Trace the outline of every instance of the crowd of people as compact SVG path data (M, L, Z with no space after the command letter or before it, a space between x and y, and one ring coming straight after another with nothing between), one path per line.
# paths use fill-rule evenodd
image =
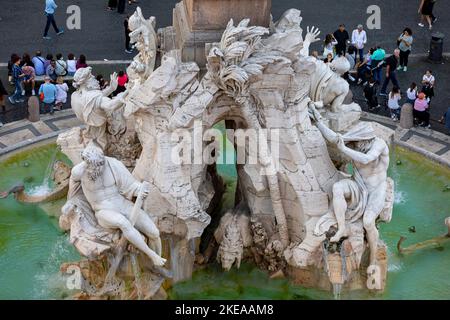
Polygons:
M27 88L29 88L32 96L38 95L41 102L41 113L49 113L53 114L55 110L61 110L66 102L69 88L65 80L71 78L78 69L87 67L86 57L82 54L77 58L71 53L66 58L59 52L55 57L50 53L44 58L39 50L32 58L27 52L21 57L16 54L12 54L8 66L8 77L10 85L14 86L13 92L9 97L9 102L13 105L24 102L26 94ZM36 92L36 83L43 80L43 83ZM3 86L3 95L7 95L7 92Z
M404 97L397 76L397 72L408 72L409 56L412 50L414 40L412 28L406 27L397 38L397 47L391 55L387 55L385 50L379 45L371 47L366 51L368 36L362 24L358 25L350 34L342 23L334 33L327 34L323 43L323 52L321 57L316 50L312 55L326 63L332 63L335 58L346 57L350 65L350 71L343 75L350 83L363 86L363 91L369 110L374 110L381 107L378 96L383 96L386 100L386 105L389 109L392 120L399 121L401 112L401 105L400 100ZM430 116L429 112L436 82L432 70L426 70L418 84L412 83L406 92L405 101L413 106L415 123L420 126L430 128ZM430 30L437 19L433 14L433 6L435 1L422 0L418 11L422 16L419 26L423 27L423 21L429 21ZM450 128L450 116L447 112L441 120ZM388 93L388 87L392 81L392 89Z

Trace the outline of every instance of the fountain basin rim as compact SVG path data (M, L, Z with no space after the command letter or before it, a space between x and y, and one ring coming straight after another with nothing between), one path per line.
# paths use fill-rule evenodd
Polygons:
M63 129L38 136L31 139L28 139L7 147L0 150L0 161L3 161L16 154L33 148L42 146L47 145L53 142L55 142L58 135L67 131L71 129ZM82 125L81 128L83 128L86 126Z

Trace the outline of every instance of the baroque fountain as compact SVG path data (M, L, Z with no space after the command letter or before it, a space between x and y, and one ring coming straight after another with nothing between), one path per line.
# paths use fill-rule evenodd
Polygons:
M72 96L72 109L85 128L76 127L58 136L57 144L73 166L69 168L57 161L53 177L56 187L50 195L31 197L20 186L11 190L19 201L38 202L67 196L59 217L59 227L67 232L70 242L82 258L61 264L61 272L76 275L77 299L165 299L170 288L191 278L195 270L201 270L216 260L227 273L241 268L241 263L255 265L273 278L285 278L297 286L319 289L339 295L341 291L381 292L385 290L389 265L389 249L379 232L380 222L391 222L395 197L395 183L388 175L393 131L376 123L361 121L361 107L348 99L349 84L339 76L350 68L346 59L336 59L330 66L310 56L310 45L318 40L320 32L313 27L302 30L301 11L289 9L275 22L270 15L270 1L248 0L221 14L220 5L214 9L209 8L206 1L187 0L179 3L174 10L174 26L155 31L155 17L146 19L139 8L130 19L131 39L139 52L127 69L130 80L126 91L113 98L109 97L117 86L116 75L111 76L111 86L101 91L90 68L79 69L74 76L75 91ZM224 151L223 144L227 145L227 165L231 165L236 175L235 188L230 191L220 172ZM225 212L221 209L226 192L235 199ZM215 17L215 26L206 22ZM261 9L255 17L254 5Z

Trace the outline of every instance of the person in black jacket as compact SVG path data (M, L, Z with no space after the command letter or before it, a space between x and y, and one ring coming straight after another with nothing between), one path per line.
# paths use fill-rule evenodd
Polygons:
M347 42L349 41L349 35L347 31L345 29L345 25L341 23L338 30L337 30L333 33L334 37L338 43L335 47L337 56L338 55L345 55L347 46Z
M378 103L377 94L377 90L376 81L372 78L371 78L364 88L364 94L365 98L367 101L368 107L370 111L380 107Z

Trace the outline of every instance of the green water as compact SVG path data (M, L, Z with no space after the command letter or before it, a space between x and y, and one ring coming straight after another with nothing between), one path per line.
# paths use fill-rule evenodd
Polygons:
M420 156L396 149L393 157L389 175L396 181L396 201L393 218L390 224L383 224L380 228L381 236L389 246L389 271L386 291L380 295L354 292L350 294L343 294L341 298L362 299L450 299L450 245L435 249L423 250L404 257L397 256L396 244L401 235L408 237L405 246L443 234L447 231L443 223L445 217L450 216L450 192L443 192L444 187L450 184L450 170L439 167ZM0 202L0 299L34 299L63 298L65 293L59 289L63 283L57 272L61 263L79 259L78 255L63 233L59 230L57 220L46 213L41 206L18 204L11 195ZM284 279L270 280L265 273L249 264L243 264L240 270L233 269L225 274L216 263L207 268L196 272L191 281L177 284L168 292L171 299L333 299L332 295L327 292L292 286ZM27 151L0 163L0 190L6 189L17 182L24 182L27 190L41 184L48 165L54 154L55 145L50 145ZM234 165L220 165L217 170L225 178L228 188L223 209L231 207L233 202L236 173ZM411 233L407 230L411 225L416 227L417 233ZM56 158L67 161L62 154L57 153ZM61 206L62 202L54 203L53 208ZM401 159L402 165L396 165L396 159ZM226 148L231 152L232 146L227 143ZM54 211L47 206L45 210Z
M34 299L61 298L61 292L57 288L61 280L58 276L59 265L63 262L80 259L73 246L68 242L67 236L59 229L57 219L48 215L41 206L19 203L10 195L7 199L0 199L0 299ZM42 184L49 163L55 153L56 145L52 144L21 153L0 163L0 190L5 190L18 183L24 183L27 191ZM55 155L57 160L69 161L59 152ZM60 201L54 204L59 207L64 203Z
M444 219L450 215L450 192L444 192L445 187L450 184L450 171L434 164L421 156L396 148L391 157L391 166L388 174L395 180L395 204L392 222L380 225L380 235L388 245L389 261L387 285L384 294L373 294L365 291L346 293L342 293L341 299L450 299L450 242L439 248L418 251L408 256L398 256L396 246L401 235L408 238L404 246L429 239L446 233ZM170 292L171 299L333 299L332 293L292 286L286 279L271 280L264 272L246 263L238 271L235 267L228 273L223 272L218 264L214 264L195 273L192 280L175 285ZM225 179L231 187L236 178L234 166L219 166L219 172ZM226 152L233 152L231 143L225 145ZM410 226L416 226L416 233L409 233ZM233 197L233 192L228 192L225 196ZM401 164L397 164L397 160L401 160Z

